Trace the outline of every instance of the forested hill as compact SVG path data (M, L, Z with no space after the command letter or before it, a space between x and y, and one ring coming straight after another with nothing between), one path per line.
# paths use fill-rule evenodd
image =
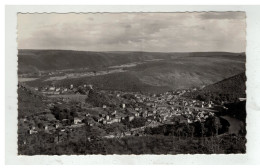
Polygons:
M214 84L209 85L200 90L190 93L188 93L184 96L196 98L200 100L209 100L213 101L218 104L222 102L222 101L230 103L235 102L240 98L245 98L246 96L246 77L245 72L239 74L223 80Z
M241 95L241 97L244 97L246 88L246 77L245 72L223 80L214 84L206 86L207 87L203 88L203 92L214 92L222 94L231 94L235 93Z
M26 72L36 72L39 70L58 70L65 69L86 68L90 68L94 67L95 68L100 67L117 65L147 60L152 59L158 59L163 58L170 55L167 53L157 53L135 52L96 52L82 51L60 50L19 50L18 56L19 70L20 73Z
M19 83L18 92L18 118L22 118L26 116L30 116L36 114L36 113L40 113L46 110L47 106L44 102L43 100L44 98L42 95L38 94L29 88L23 85L20 85Z
M28 73L49 70L73 69L78 68L92 68L105 67L130 63L155 59L173 59L179 57L183 57L212 56L225 57L229 56L234 57L231 59L238 59L236 58L246 55L243 53L238 53L216 52L211 52L179 53L173 53L151 52L128 51L102 52L81 51L63 50L36 50L20 49L18 52L18 67L19 73Z

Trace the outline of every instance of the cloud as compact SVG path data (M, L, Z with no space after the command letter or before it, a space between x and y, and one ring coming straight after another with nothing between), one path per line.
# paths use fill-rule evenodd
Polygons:
M18 48L35 49L57 49L80 50L103 51L136 51L136 50L168 52L181 52L204 51L218 51L241 52L245 51L245 14L241 12L225 12L221 13L206 12L202 13L120 13L62 14L18 14Z

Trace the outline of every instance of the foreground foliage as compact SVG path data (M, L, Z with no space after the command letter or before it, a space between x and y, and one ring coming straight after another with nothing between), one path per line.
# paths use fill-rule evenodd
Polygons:
M238 136L227 135L220 137L187 138L179 138L172 136L160 136L146 136L140 137L136 136L126 137L118 139L117 138L109 139L94 138L93 140L89 141L84 138L81 138L76 141L75 140L71 140L57 144L53 143L43 143L42 140L32 145L24 147L20 147L19 154L28 155L36 155L40 154L45 155L67 155L74 154L78 155L83 154L214 154L244 153L246 152L245 148L246 138Z

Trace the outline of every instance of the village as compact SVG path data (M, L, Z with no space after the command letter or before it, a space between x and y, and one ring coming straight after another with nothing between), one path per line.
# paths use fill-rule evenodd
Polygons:
M27 130L24 134L32 135L40 132L55 135L54 142L58 143L65 139L65 138L69 132L77 131L77 129L84 127L100 127L105 128L110 126L108 125L119 124L124 126L128 123L141 120L144 123L131 128L128 128L120 132L111 132L102 136L102 138L120 138L126 136L132 136L141 135L145 136L144 130L147 128L153 128L161 125L174 124L190 124L194 122L205 122L207 118L215 115L214 104L212 101L205 102L193 99L188 99L181 96L186 92L196 91L196 88L190 89L185 89L174 91L170 91L160 94L146 94L116 91L96 91L91 83L75 87L72 84L66 87L61 87L49 86L38 88L34 88L34 91L38 92L46 96L55 95L84 95L88 97L95 92L102 95L107 95L116 100L114 104L110 104L105 101L98 102L98 104L92 104L87 101L79 102L72 101L68 98L63 97L52 99L45 98L44 100L47 104L46 111L31 116L27 116L19 120L22 126L23 131ZM101 101L98 96L95 101ZM25 145L26 141L24 140L23 144Z

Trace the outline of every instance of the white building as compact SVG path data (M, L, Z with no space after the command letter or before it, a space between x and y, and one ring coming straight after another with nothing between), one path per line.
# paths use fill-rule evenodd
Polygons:
M122 104L122 108L125 109L126 105L124 104Z
M82 120L76 117L74 119L74 124L77 124L82 122Z
M49 91L54 91L55 89L55 87L51 87L50 86Z

